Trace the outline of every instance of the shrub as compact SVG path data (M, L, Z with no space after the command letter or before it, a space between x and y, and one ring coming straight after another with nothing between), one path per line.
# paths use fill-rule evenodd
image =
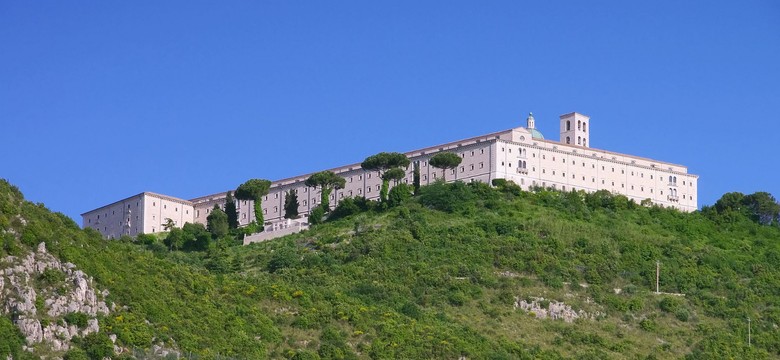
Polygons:
M644 319L640 321L640 326L643 330L651 332L656 330L657 326L656 322L650 319Z
M64 316L64 320L70 325L74 325L81 329L86 327L89 319L87 314L79 312L72 312L68 313Z
M328 218L328 221L333 221L353 215L361 212L361 209L357 203L356 198L343 198L339 203ZM310 223L314 216L313 213L310 216Z
M689 312L688 310L684 308L679 308L681 309L677 309L674 314L677 319L684 322L688 321L689 317Z
M314 225L319 224L323 222L323 218L326 212L325 210L322 206L318 206L313 209L309 215L309 224Z
M664 297L659 303L659 308L665 312L670 313L676 313L682 306L682 301L675 297Z
M393 207L398 206L408 199L412 197L413 188L406 184L401 183L392 188L389 193L388 200L388 206Z
M45 285L48 286L59 285L63 283L66 279L66 275L61 271L56 269L51 268L47 268L39 275L38 279Z
M464 210L472 204L476 197L467 185L459 181L449 184L438 181L430 185L424 187L420 189L420 194L419 199L420 203L434 209L451 213Z
M76 347L74 347L69 350L69 351L65 353L63 359L66 360L89 360L89 357L87 355L86 351L80 348Z
M158 241L156 236L149 234L142 234L144 233L137 235L136 240L139 243L143 245L150 245L157 242Z

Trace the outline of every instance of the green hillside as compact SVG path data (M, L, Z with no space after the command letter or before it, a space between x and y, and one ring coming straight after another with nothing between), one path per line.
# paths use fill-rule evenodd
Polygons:
M422 188L419 196L407 199L394 198L391 190L389 209L364 201L344 201L327 222L305 232L264 243L241 247L228 237L213 241L191 227L181 236L192 239L173 247L191 250L177 251L154 237L105 241L93 230L82 230L66 216L49 212L44 206L23 201L21 193L6 181L0 181L1 256L26 254L44 241L50 253L91 275L99 287L111 291L106 300L116 304L115 310L99 319L102 333L117 335L116 345L128 349L147 349L160 344L196 358L384 359L388 358L547 359L720 359L780 358L780 237L775 200L760 193L745 197L728 193L717 205L692 214L634 204L621 196L547 191L524 192L509 183L495 188L479 183L437 184ZM0 358L11 352L20 359L23 340L12 325L13 313L0 318ZM544 311L570 307L570 320L544 318L517 307L521 303L533 303ZM90 352L91 342L79 338L69 356ZM655 294L656 260L661 266L660 292L685 295ZM748 347L747 318L751 318L752 346Z

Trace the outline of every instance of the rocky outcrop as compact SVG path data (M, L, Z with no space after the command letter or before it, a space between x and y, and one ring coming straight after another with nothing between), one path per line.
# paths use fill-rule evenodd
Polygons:
M108 305L102 300L107 295L107 291L99 292L94 289L92 279L70 263L62 263L46 251L45 243L41 243L36 251L24 257L8 256L0 260L0 308L4 315L9 314L26 339L28 346L41 343L48 346L54 351L63 351L69 349L71 338L99 331L96 315L109 313ZM63 320L69 313L80 313L86 315L86 324L80 328Z
M515 298L515 308L520 309L533 314L540 319L545 319L549 318L555 320L559 319L569 323L573 322L578 319L595 319L601 313L588 313L583 310L576 311L570 306L562 302L551 300L546 300L540 297L533 297L527 301L519 298Z

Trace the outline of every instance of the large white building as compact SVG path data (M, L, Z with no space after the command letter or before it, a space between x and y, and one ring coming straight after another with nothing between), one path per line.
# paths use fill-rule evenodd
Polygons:
M443 177L447 181L480 181L488 183L497 178L511 180L525 189L536 186L547 187L565 191L582 190L589 192L604 190L623 195L637 202L647 199L660 206L671 207L687 212L697 210L697 175L689 174L686 166L598 149L590 148L590 117L577 113L560 115L560 141L547 140L535 127L533 115L529 115L525 126L416 150L405 153L412 162L419 162L422 186ZM145 192L82 214L84 227L93 227L107 237L158 232L170 217L178 227L187 222L204 223L214 205L224 206L227 191L188 200ZM291 188L297 192L300 213L304 216L319 203L320 192L303 184L311 173L272 182L269 194L264 197L262 204L265 222L272 224L283 220L285 195ZM381 179L378 173L363 170L358 162L329 170L345 178L345 189L334 190L331 195L331 207L346 197L363 197L374 199L379 197ZM458 168L444 171L427 165L431 156L444 151L459 154L463 159ZM248 224L254 217L252 201L236 201L240 225ZM409 165L404 183L412 183L413 167Z

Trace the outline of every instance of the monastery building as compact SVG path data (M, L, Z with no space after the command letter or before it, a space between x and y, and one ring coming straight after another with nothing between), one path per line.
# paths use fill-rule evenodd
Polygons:
M628 197L638 203L647 199L658 205L689 212L697 209L697 175L689 174L686 166L592 148L589 137L591 129L589 117L576 112L560 115L560 141L547 140L535 127L533 114L528 116L526 127L520 127L411 151L404 154L413 162L419 162L422 186L442 178L448 181L480 181L488 183L497 178L513 181L525 190L537 186L552 188L564 191L579 190L590 192L605 190ZM186 200L149 192L144 192L82 214L83 226L94 228L108 238L163 231L163 226L170 218L178 228L187 222L206 224L206 219L214 204L224 208L227 191ZM304 218L319 203L320 191L304 185L310 173L272 182L269 194L263 198L262 207L267 230L274 230L284 219L285 194L292 188L297 192L300 213ZM331 207L346 197L379 198L381 179L377 172L365 171L358 162L329 170L345 178L347 186L331 193ZM453 152L464 158L458 168L445 171L428 166L428 160L438 152ZM253 218L253 201L236 200L240 225L247 225ZM404 183L412 184L413 168L410 164Z

